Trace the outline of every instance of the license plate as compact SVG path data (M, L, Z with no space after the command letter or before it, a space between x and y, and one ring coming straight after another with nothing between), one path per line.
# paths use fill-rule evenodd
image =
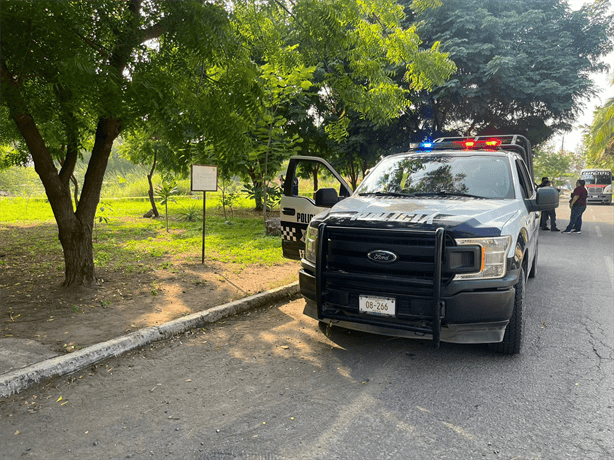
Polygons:
M396 299L394 298L367 296L359 296L359 310L361 313L365 313L389 316L395 316L396 312Z

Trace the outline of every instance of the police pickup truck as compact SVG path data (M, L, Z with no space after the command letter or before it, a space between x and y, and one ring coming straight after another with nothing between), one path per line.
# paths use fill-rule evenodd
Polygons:
M537 188L533 180L531 143L520 134L494 138L444 138L420 145L408 152L384 157L353 193L342 177L323 159L308 156L294 157L289 162L281 205L282 246L285 257L302 260L299 278L300 290L306 301L305 314L321 322L345 328L379 334L432 340L436 348L441 341L456 343L487 343L496 351L512 355L520 351L523 337L523 314L526 280L537 275L539 212L558 207L558 194L554 188ZM338 188L320 188L311 195L299 193L298 179L315 170L325 171L338 183Z

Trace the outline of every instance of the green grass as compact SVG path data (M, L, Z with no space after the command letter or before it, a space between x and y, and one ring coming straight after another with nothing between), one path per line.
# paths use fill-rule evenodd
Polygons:
M0 197L0 223L22 221L38 221L45 222L54 220L53 212L47 200L42 198L20 197Z
M19 222L38 221L42 222L55 221L50 204L46 198L21 197L0 197L0 223L7 222ZM127 216L140 217L152 208L147 197L138 197L136 198L103 198L99 201L96 222L100 216L111 220L116 216ZM174 196L175 202L170 202L168 206L169 214L169 219L179 219L185 210L195 207L199 209L199 217L202 218L203 196L201 192L199 195L181 196ZM221 192L208 192L206 196L206 215L222 216ZM227 209L228 216L256 216L251 210L254 201L248 199L247 196L241 196L234 208L232 213ZM162 217L165 212L165 207L156 200L156 205ZM271 215L278 216L275 211Z
M202 195L193 197L188 196L176 197L176 203L169 203L169 233L166 229L163 206L159 206L162 219L146 219L141 216L150 209L148 199L101 199L93 233L94 261L97 268L122 271L129 273L147 272L156 269L172 269L177 263L200 261L202 254L202 220L185 221L180 218L180 211L191 205L199 206L202 219ZM241 207L235 208L234 217L225 220L215 193L208 193L205 235L206 259L228 263L273 265L286 262L282 256L280 236L265 236L262 214L250 210L252 203L246 199L241 200ZM22 253L28 257L35 257L39 254L58 254L60 258L52 263L59 270L64 269L61 257L61 246L57 237L57 227L49 204L43 199L30 199L1 197L0 202L0 238L3 242L3 250Z

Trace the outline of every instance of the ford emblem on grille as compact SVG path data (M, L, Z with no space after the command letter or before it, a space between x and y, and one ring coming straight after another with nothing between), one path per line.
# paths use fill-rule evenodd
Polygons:
M384 263L390 263L395 262L398 258L397 254L390 251L384 250L374 250L367 254L367 258L375 262Z

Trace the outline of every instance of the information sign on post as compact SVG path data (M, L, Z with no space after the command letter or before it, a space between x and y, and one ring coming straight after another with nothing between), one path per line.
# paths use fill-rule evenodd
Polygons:
M206 191L217 191L217 166L199 165L191 165L191 191L203 191L203 225L202 248L202 262L204 265L205 253L205 238L206 216Z

